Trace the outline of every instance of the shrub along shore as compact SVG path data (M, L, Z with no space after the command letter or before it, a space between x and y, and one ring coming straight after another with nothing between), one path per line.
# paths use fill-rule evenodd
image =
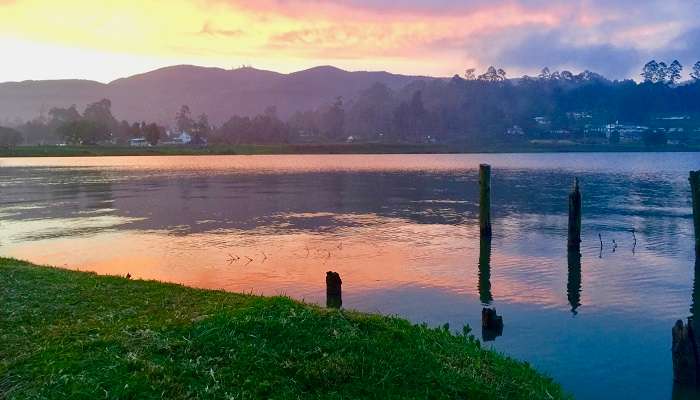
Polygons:
M467 331L456 335L445 329L416 325L399 318L317 307L282 297L264 297L190 288L178 285L51 268L0 257L0 399L130 398L207 399L312 398L337 399L372 398L543 399L567 398L558 385L526 364L485 349Z
M191 146L167 146L145 147L111 146L20 146L12 148L0 148L0 157L63 157L86 156L158 156L181 155L255 155L278 154L449 154L494 153L601 152L695 152L700 151L700 145L682 145L648 146L637 144L604 145L600 144L542 143L531 143L517 144L513 143L473 144L466 145L454 144L401 144L379 143L337 143L335 144L281 144L259 145L215 145L203 147Z

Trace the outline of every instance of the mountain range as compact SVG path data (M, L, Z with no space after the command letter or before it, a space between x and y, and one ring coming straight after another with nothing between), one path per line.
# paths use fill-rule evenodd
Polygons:
M254 115L262 112L269 106L276 106L280 117L286 117L297 111L311 110L340 96L347 100L378 81L393 89L398 89L414 81L433 79L428 77L399 75L386 72L346 71L330 66L322 66L287 74L245 67L231 70L187 65L178 65L159 69L145 73L115 80L106 84L87 80L49 80L0 83L0 121L30 120L48 112L51 107L67 107L74 104L82 111L86 104L106 98L111 100L113 113L118 120L125 119L129 121L153 121L164 124L171 124L176 113L183 104L187 104L195 115L207 113L212 123L221 124L233 115Z

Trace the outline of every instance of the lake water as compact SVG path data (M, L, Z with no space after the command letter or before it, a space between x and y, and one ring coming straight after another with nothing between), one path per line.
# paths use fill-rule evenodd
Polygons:
M485 344L531 364L555 378L579 399L620 398L648 399L695 398L697 393L683 393L672 384L671 328L677 319L689 317L696 269L688 172L700 168L700 155L686 153L600 154L216 156L0 159L0 254L68 268L176 282L192 286L276 295L283 294L310 302L325 304L325 271L339 271L343 280L343 307L399 315L414 321L459 328L468 323L481 338L481 308L488 303L504 318L504 334ZM566 252L567 198L574 177L580 178L583 197L583 239L580 269ZM490 247L480 247L478 223L478 163L492 164L493 239Z

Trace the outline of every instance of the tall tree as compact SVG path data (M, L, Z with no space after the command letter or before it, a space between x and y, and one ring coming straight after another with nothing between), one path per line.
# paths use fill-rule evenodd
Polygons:
M468 80L475 80L476 78L476 69L474 68L470 68L465 71L465 79Z
M95 123L104 127L107 131L111 133L115 130L118 123L111 112L111 101L108 99L104 99L87 105L83 113L83 117L84 119Z
M157 145L162 136L162 128L155 124L156 123L152 123L145 126L144 131L145 139L153 146Z
M658 75L659 64L655 60L651 60L645 64L642 70L641 76L644 82L655 83Z
M700 61L698 61L692 66L693 70L690 75L695 81L700 81Z
M93 121L81 119L77 121L69 122L63 124L57 129L57 133L63 138L66 143L82 145L93 145L97 144L101 141L108 139L109 136L102 124L99 124Z
M666 63L662 61L658 63L658 68L656 72L656 78L654 82L656 83L660 83L664 84L667 83L668 79L669 69Z
M208 137L211 131L211 126L207 114L203 113L198 118L190 130L193 136L193 144L205 144Z
M344 133L345 117L345 112L342 97L337 97L333 104L329 106L322 115L321 120L322 128L327 137L333 140L337 140L343 137Z
M14 129L0 126L0 148L10 149L15 147L23 141L23 137L21 133Z
M478 80L490 82L497 82L505 80L506 74L503 69L497 69L493 66L490 66L484 74L478 76Z
M547 80L551 79L551 75L550 70L548 67L544 67L541 71L538 77L540 80Z
M681 79L682 75L681 75L683 68L682 64L678 60L674 60L668 68L667 71L667 79L670 84L674 84Z
M176 126L179 132L186 132L190 133L195 125L195 121L192 118L191 112L189 106L183 104L180 109L175 116L175 120Z
M77 121L81 119L82 117L78 111L76 106L72 105L71 107L65 108L54 107L49 110L50 123L54 125L60 125L64 123Z

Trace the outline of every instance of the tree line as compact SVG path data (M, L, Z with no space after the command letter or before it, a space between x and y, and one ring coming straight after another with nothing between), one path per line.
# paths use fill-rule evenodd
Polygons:
M693 65L689 81L681 82L683 67L679 61L668 63L651 60L643 66L639 83L630 79L613 81L593 72L554 71L544 67L538 75L509 79L504 69L491 66L480 74L474 69L467 69L463 76L456 75L449 79L418 80L396 90L378 82L351 99L335 98L315 109L297 112L286 118L280 117L275 106L270 106L258 115L250 116L234 115L217 127L211 124L206 114L194 117L189 107L184 104L173 118L173 133L186 132L192 136L192 144L225 144L318 143L354 140L386 142L483 142L515 139L506 134L515 125L530 137L546 136L549 131L564 130L581 133L585 125L599 125L616 122L639 124L653 124L660 116L681 115L700 125L700 92L700 61ZM106 98L87 106L81 114L75 106L51 109L47 116L26 123L16 128L29 143L59 141L75 144L93 144L103 142L126 143L129 138L144 137L154 145L164 138L165 128L154 123L117 121L111 112L111 102ZM548 121L547 130L543 129L539 119Z
M48 144L63 143L75 145L93 145L103 143L126 144L130 138L145 137L150 143L155 144L164 136L165 128L153 122L149 123L144 121L130 123L124 120L120 122L112 115L110 99L103 99L87 105L82 113L73 105L69 107L55 107L50 109L47 116L40 116L15 128L22 136L21 141L33 144Z

